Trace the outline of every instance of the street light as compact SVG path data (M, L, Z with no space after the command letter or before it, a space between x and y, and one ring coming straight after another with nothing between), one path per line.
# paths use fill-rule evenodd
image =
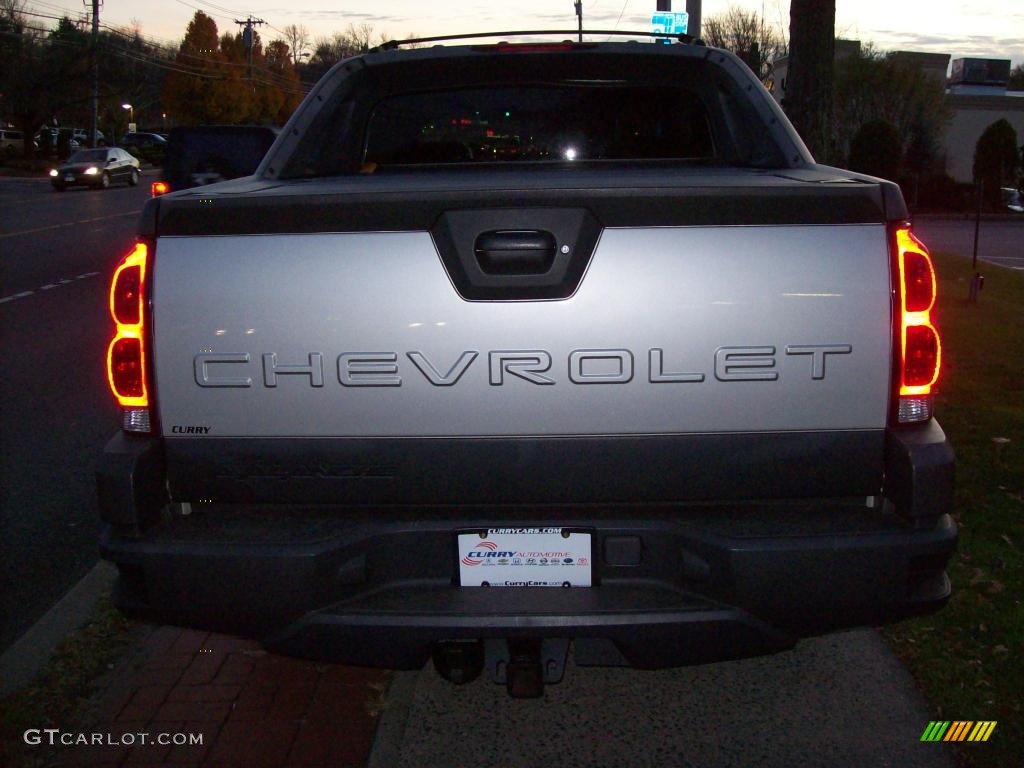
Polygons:
M130 133L134 131L134 118L133 105L129 103L124 103L120 106L124 109L129 111L129 122L127 128L127 133Z

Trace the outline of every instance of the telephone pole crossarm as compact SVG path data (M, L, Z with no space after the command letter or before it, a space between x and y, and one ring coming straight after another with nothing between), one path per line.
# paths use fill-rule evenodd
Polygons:
M245 44L248 67L248 78L252 83L253 77L253 56L254 38L253 29L254 25L262 25L266 23L263 19L254 19L251 15L245 20L233 20L236 24L244 27L243 32L243 44Z

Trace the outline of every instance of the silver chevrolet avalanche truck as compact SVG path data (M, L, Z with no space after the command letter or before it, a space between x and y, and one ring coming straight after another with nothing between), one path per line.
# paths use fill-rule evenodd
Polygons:
M486 671L519 697L560 679L570 643L576 663L657 668L737 658L789 649L800 637L934 611L951 595L945 567L958 537L950 513L954 459L932 408L942 349L934 321L935 275L927 249L915 238L897 185L817 164L762 84L734 55L698 44L633 42L448 45L406 50L394 44L339 63L307 96L253 176L153 199L142 214L137 244L112 277L108 375L124 417L97 470L104 554L120 571L117 603L125 612L153 620L256 637L281 654L410 670L430 660L455 683Z

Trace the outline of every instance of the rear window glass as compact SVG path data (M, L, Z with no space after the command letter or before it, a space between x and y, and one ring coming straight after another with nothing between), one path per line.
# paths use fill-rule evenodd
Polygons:
M267 174L281 178L302 178L428 168L541 167L549 165L588 167L601 163L686 164L764 168L787 167L778 141L780 130L765 122L772 116L755 101L771 97L753 92L751 84L715 63L681 48L678 55L666 46L610 43L590 52L508 54L484 49L382 53L383 61L362 67L341 68L331 72L316 101L306 102L302 116L308 120L268 163Z
M706 107L697 95L683 88L632 86L570 86L475 88L397 95L382 101L372 111L367 128L364 162L380 166L449 163L460 164L490 162L676 159L681 160L713 160L716 154Z

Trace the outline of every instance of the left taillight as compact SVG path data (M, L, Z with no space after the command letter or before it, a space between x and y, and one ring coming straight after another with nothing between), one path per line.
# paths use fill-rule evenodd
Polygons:
M146 298L150 247L145 243L139 242L117 267L111 281L109 296L109 309L115 325L115 334L108 347L107 356L107 372L110 389L123 410L123 428L129 432L150 433L151 425L147 362L147 341L148 335Z
M898 423L909 423L925 421L932 417L933 410L933 390L938 379L941 366L941 340L931 316L936 297L936 278L933 264L927 249L913 234L907 223L893 227L891 244L897 293L894 310L894 353L897 358L894 373L895 407L894 420Z

